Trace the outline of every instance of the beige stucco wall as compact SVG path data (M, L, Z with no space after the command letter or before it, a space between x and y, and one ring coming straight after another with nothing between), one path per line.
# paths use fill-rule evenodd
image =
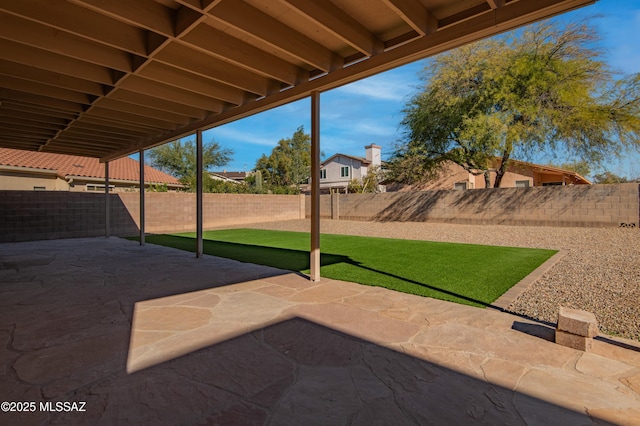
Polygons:
M76 192L104 193L104 183L91 182L77 181L73 181L69 187L69 191ZM139 186L136 184L128 184L120 182L116 182L110 181L111 192L115 192L119 193L124 192L139 192ZM99 188L95 190L88 188L88 185L94 185Z
M12 171L8 173L0 170L0 190L37 191L35 190L54 191L87 192L94 193L104 193L104 180L87 180L76 178L71 180L71 182L61 178L53 173L49 174L35 173L23 173ZM137 182L118 181L110 180L111 192L139 192L139 186ZM97 190L90 190L87 185L96 185L102 187Z
M467 183L467 189L474 189L479 187L475 176L471 174L459 165L452 163L450 163L448 167L441 173L441 177L437 180L420 185L420 190L453 190L456 183ZM484 182L481 175L480 179L482 182L482 187L484 187Z
M510 165L504 175L501 182L501 188L516 188L516 181L528 181L530 186L539 186L534 176L535 173L529 168L524 167L520 167L517 165ZM484 176L476 176L476 188L485 188ZM491 187L493 187L496 177L494 172L490 174Z
M33 191L37 188L43 188L48 191L69 191L69 186L66 181L55 176L49 176L51 177L32 175L27 174L21 175L14 173L9 174L0 172L0 190L16 190Z

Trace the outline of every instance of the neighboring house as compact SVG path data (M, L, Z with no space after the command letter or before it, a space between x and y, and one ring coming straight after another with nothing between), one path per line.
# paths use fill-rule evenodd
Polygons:
M245 184L245 178L251 173L245 172L228 172L224 170L221 172L210 172L209 174L213 179L220 180L228 182L236 183L240 183Z
M320 190L324 192L336 191L339 192L346 192L350 181L354 179L360 180L365 177L370 170L374 167L380 167L382 163L381 158L381 147L377 145L372 144L365 147L365 157L360 157L344 154L337 153L327 159L321 163L320 176Z
M105 167L97 158L0 148L0 190L37 190L60 191L86 191L93 192L105 190ZM139 191L139 161L126 157L109 162L109 181L110 191L118 192L129 191ZM169 191L184 187L176 178L146 165L144 170L146 187L153 185L166 185Z
M501 182L501 188L564 185L572 185L591 184L591 182L576 172L549 166L536 164L515 160L510 160L507 170ZM416 185L387 185L387 191L428 190L447 190L480 189L485 188L484 174L476 175L470 173L457 164L450 162L446 168L437 179ZM490 174L492 188L495 181L495 171Z

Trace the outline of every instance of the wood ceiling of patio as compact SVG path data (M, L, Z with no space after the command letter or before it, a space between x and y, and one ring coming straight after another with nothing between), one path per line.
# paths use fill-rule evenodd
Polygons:
M98 157L108 161L194 132L212 127L308 96L313 91L324 91L489 36L594 2L585 0L182 0L0 0L0 146L5 147Z

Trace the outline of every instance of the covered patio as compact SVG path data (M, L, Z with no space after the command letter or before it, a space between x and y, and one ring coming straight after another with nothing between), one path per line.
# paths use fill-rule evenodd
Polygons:
M313 2L302 0L110 0L5 1L0 2L0 76L0 147L4 147L98 157L105 164L105 235L109 237L109 161L138 152L141 188L144 181L144 150L188 135L196 135L198 175L197 180L196 256L202 256L202 131L304 98L311 97L311 177L320 176L320 93L387 70L589 4L595 0L376 0L372 1L348 0ZM311 179L311 209L310 279L320 280L320 179ZM139 244L145 244L145 197L140 191Z
M499 424L640 423L640 362L637 346L612 338L596 341L593 353L585 353L551 344L552 328L516 316L320 278L319 178L312 185L310 276L202 255L202 178L198 179L197 255L145 244L145 192L140 192L140 243L111 237L0 244L0 336L1 400L36 403L33 412L0 412L2 424ZM588 4L593 0L339 0L316 2L301 0L55 0L1 0L0 5L0 147L92 156L102 160L108 177L109 160L140 153L140 181L144 182L144 150L195 133L202 159L202 132L208 129L306 97L311 97L312 177L320 174L320 93L374 74ZM83 411L56 410L58 402L76 403ZM109 237L109 196L106 192L105 236Z
M0 316L0 358L3 374L0 393L5 401L36 401L36 412L0 413L3 424L370 424L637 424L640 420L640 346L609 337L594 341L594 351L587 353L552 344L553 328L502 312L469 307L350 283L327 280L317 283L287 271L207 256L197 259L187 252L115 238L95 238L0 244L1 311ZM40 411L40 402L85 402L82 412Z

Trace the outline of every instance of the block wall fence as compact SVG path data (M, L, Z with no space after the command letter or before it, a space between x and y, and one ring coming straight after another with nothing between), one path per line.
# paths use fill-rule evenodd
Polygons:
M98 193L78 193L62 191L0 191L0 242L10 242L51 239L105 236L105 195ZM304 218L305 201L303 195L203 194L203 228L208 229L223 226L240 225L258 222L300 219ZM153 233L196 231L196 199L193 193L153 193L145 193L145 232ZM139 234L139 193L110 193L110 230L112 236L134 236Z
M373 221L420 221L478 224L603 227L640 227L640 186L636 183L606 185L491 189L459 191L433 191L368 194L334 194L321 196L321 218ZM105 215L104 194L64 192L0 191L0 242L103 236L105 232ZM263 222L300 219L310 216L310 197L294 195L203 194L204 215L203 229ZM196 204L195 194L175 193L146 193L146 232L151 233L195 231ZM110 227L112 236L133 236L139 234L139 193L115 193L110 195Z
M321 196L321 218L372 221L387 221L438 222L468 224L486 224L597 227L640 227L640 186L637 182L624 184L559 186L520 188L506 188L456 191L452 190L371 194L334 194ZM306 200L306 217L310 216L310 199Z

